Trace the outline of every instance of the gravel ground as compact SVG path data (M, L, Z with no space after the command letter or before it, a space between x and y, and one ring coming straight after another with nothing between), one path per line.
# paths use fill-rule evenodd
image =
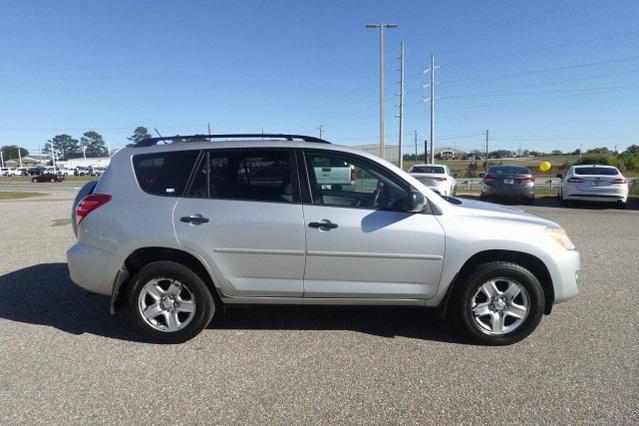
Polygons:
M231 423L440 423L639 423L639 314L636 301L639 294L639 211L606 209L564 209L551 202L525 209L563 224L582 253L579 297L557 307L525 341L506 347L479 347L460 339L450 325L423 310L402 308L252 307L229 309L224 319L184 345L164 346L142 343L130 332L123 315L109 316L107 298L88 295L69 281L64 252L74 241L68 218L70 200L55 201L74 193L66 190L46 200L0 202L0 387L0 423Z

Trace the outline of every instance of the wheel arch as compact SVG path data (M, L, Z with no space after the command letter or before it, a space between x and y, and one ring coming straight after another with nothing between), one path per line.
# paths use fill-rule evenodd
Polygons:
M486 250L473 254L464 264L453 280L438 308L440 316L445 317L447 310L449 301L455 292L457 287L462 284L467 277L471 274L475 267L481 264L494 261L502 261L511 262L527 269L537 278L541 285L544 293L545 299L544 313L547 315L551 313L554 300L554 291L551 274L543 261L537 257L528 253L510 250Z
M194 271L204 282L209 289L213 297L220 299L215 285L210 273L201 260L192 254L185 251L173 248L161 247L146 247L136 249L125 259L124 264L116 278L113 290L111 304L111 312L114 313L125 305L126 297L131 278L142 268L148 264L157 261L172 261L183 265Z

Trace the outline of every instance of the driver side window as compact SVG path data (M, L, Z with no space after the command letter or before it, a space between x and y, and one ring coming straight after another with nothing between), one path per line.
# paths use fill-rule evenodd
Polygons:
M405 182L373 163L347 154L306 152L306 161L313 204L342 207L359 208L378 210L393 210L397 202L406 198L409 194L409 188Z

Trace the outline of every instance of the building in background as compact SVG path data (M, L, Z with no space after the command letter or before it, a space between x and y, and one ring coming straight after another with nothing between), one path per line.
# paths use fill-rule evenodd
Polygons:
M388 161L392 162L396 164L398 161L398 154L399 150L398 145L384 145L384 159ZM368 144L353 146L353 148L372 154L379 156L380 146L377 142L376 144Z
M463 159L467 154L465 151L454 148L446 147L441 147L434 150L436 156L444 160L455 159ZM385 152L384 159L397 164L398 160L398 145L385 145ZM364 145L353 146L353 148L358 149L371 154L379 155L379 144L366 144ZM404 149L404 154L414 154L414 145L408 144ZM422 149L417 153L423 156L423 146L421 146Z
M56 164L62 167L70 168L81 167L87 168L90 167L102 167L106 168L110 162L110 157L97 157L95 158L79 158L71 159L63 161L56 161Z

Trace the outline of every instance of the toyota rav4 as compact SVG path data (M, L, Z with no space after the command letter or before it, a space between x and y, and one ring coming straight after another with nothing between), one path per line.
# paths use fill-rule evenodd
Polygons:
M579 254L560 225L517 209L476 201L439 196L410 175L378 157L308 136L238 134L181 136L147 139L117 152L99 181L85 184L74 202L72 218L78 242L67 251L71 279L85 290L111 297L111 313L126 307L134 326L149 339L165 343L183 342L195 336L222 312L223 305L244 304L404 305L434 307L441 316L453 319L470 338L483 344L509 344L527 337L556 304L576 296Z

